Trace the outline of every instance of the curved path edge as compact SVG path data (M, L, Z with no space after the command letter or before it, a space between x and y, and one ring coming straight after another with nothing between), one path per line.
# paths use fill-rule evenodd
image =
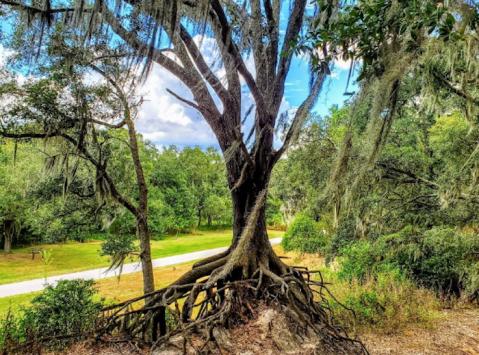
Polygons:
M108 271L108 267L96 269L79 272L48 277L45 283L45 278L0 285L0 298L3 298L27 293L41 291L48 285L56 285L61 280L88 279L96 280L118 276L120 270L116 269ZM153 260L153 268L175 265L181 263L197 260L212 256L227 250L228 246L212 249L194 252L156 259ZM140 263L130 263L123 266L122 275L141 272L142 268ZM270 244L275 245L281 243L282 237L270 239Z

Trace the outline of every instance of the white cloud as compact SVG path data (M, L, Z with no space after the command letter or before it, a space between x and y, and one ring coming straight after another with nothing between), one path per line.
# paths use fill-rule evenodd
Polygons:
M338 59L334 61L334 67L335 69L339 69L340 71L345 70L349 70L351 66L351 60L347 60L347 61L340 59Z
M5 48L0 43L0 68L4 68L7 64L8 57L16 53L12 50L9 50ZM27 77L20 73L15 73L15 78L19 84L23 84L26 81ZM34 78L31 76L29 76L29 78ZM1 78L4 79L8 79L6 78Z
M141 91L145 96L145 101L142 107L139 115L139 119L136 124L138 131L143 134L145 138L160 146L173 144L181 146L192 146L196 145L207 146L216 144L213 133L205 121L195 109L178 100L166 91L167 88L186 100L193 100L192 95L188 88L183 84L173 75L166 70L157 65L155 65Z
M3 46L3 45L0 44L0 66L4 66L5 65L8 58L8 56L12 55L13 53L13 51L5 49Z
M176 77L158 65L154 65L146 82L141 89L145 99L136 124L138 132L142 133L144 137L159 146L174 144L180 146L217 146L217 141L211 129L202 116L193 108L174 97L165 90L168 89L186 100L193 101L193 97L189 89ZM207 63L212 66L216 74L226 86L225 71L221 63L214 39L195 36L194 41L199 45ZM244 82L242 80L243 88L241 115L243 120L246 111L255 103ZM245 61L247 67L254 77L256 75L253 57L249 56ZM254 116L254 111L244 126L245 135L249 134ZM288 101L284 98L280 109L280 113L290 109ZM222 110L221 103L214 93L210 90L218 108ZM298 81L294 81L289 85L298 85Z

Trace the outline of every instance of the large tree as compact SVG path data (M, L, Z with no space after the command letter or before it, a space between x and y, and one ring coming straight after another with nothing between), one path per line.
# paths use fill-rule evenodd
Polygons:
M127 0L112 3L102 0L76 2L66 7L53 1L24 3L8 0L0 0L10 9L17 20L25 20L27 25L20 30L30 39L29 44L17 48L34 59L41 56L42 48L54 49L57 32L72 32L87 44L98 43L113 47L126 47L135 53L136 59L132 64L143 63L146 76L153 65L159 65L177 77L191 92L193 100L169 92L178 100L196 109L211 127L225 158L228 184L231 192L234 218L233 239L230 247L226 252L199 262L171 286L146 296L151 298L144 308L131 313L140 314L138 321L128 331L133 335L145 334L142 327L153 318L154 322L153 340L156 338L156 319L160 324L160 334L167 333L164 321L165 308L186 296L178 321L190 323L188 330L199 326L211 328L220 322L226 324L230 314L248 311L249 299L261 299L282 304L286 313L299 324L316 332L334 349L356 348L353 342L341 342L343 338L330 324L330 319L323 307L315 301L309 277L305 278L304 270L290 267L283 263L273 250L268 239L265 217L265 202L272 169L283 154L297 137L305 119L316 101L330 68L325 63L320 71L311 74L309 93L292 117L279 111L284 95L286 82L294 54L289 48L307 23L307 0L293 0L288 11L281 0L253 0L249 1L219 0L186 0L176 1ZM214 42L219 61L209 62L195 38L197 34ZM275 131L281 121L289 118L289 128L279 149L274 149ZM245 95L251 95L255 106L242 118L242 103ZM205 307L193 316L193 308L199 295L206 291ZM114 316L103 331L111 331L121 326L121 320ZM322 14L317 23L327 23L330 16ZM252 58L254 70L248 69L247 58ZM324 46L318 49L326 56L328 49ZM172 333L183 331L184 325L180 325ZM244 290L244 281L253 288ZM38 44L32 50L31 42ZM128 307L129 303L115 307ZM225 72L223 79L219 72ZM207 277L207 281L197 282Z

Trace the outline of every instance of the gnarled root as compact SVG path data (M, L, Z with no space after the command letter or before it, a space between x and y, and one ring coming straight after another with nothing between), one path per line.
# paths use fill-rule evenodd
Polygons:
M359 340L350 338L344 330L334 324L334 318L325 296L328 292L319 272L310 272L306 268L286 266L271 250L265 258L238 258L231 264L231 254L212 259L207 263L200 263L174 284L166 288L121 304L107 308L98 329L97 338L115 342L133 342L150 346L153 350L165 344L173 337L182 335L183 343L183 352L187 354L187 348L197 354L220 354L223 346L215 334L215 328L232 328L255 317L256 311L260 305L274 308L288 319L290 325L289 330L301 338L316 339L321 346L320 354L363 354L368 353ZM312 274L319 274L320 280L313 280ZM145 299L147 300L143 306L136 305ZM252 273L250 265L257 265Z

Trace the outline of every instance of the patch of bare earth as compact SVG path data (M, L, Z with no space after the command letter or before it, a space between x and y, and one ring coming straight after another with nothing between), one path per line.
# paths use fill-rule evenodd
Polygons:
M361 337L371 355L479 355L479 309L445 310L442 317L433 328L423 328L412 325L409 330L394 334L384 334L373 332L365 333ZM309 341L307 336L302 339L286 331L283 320L279 320L276 314L267 308L260 309L259 316L251 321L240 324L228 331L214 334L221 346L223 355L280 355L284 354L304 355L323 354L327 353L317 343ZM101 344L91 346L84 343L75 346L68 351L68 355L90 355L149 354L149 349L140 349L130 344L120 344L116 346ZM181 336L173 338L167 347L154 352L155 355L178 355L183 353ZM212 345L210 349L212 354L219 354L216 347ZM193 354L192 348L186 354ZM199 341L196 345L200 345L204 341Z
M359 346L355 347L347 345L347 349L339 344L333 349L328 342L321 340L326 338L319 337L311 330L302 330L289 319L285 315L274 308L260 304L256 310L254 317L239 322L230 329L225 329L220 327L214 328L212 335L213 341L205 344L204 337L196 337L193 341L196 349L201 349L205 353L213 355L284 355L330 355L343 354L358 355L362 353ZM170 339L170 341L154 351L152 355L193 355L198 354L192 347L188 345L183 353L183 337L179 335Z
M399 334L380 334L373 332L363 334L361 337L371 355L441 355L445 354L450 355L464 355L479 354L479 309L463 309L459 310L444 310L442 318L438 320L432 329L413 327Z

